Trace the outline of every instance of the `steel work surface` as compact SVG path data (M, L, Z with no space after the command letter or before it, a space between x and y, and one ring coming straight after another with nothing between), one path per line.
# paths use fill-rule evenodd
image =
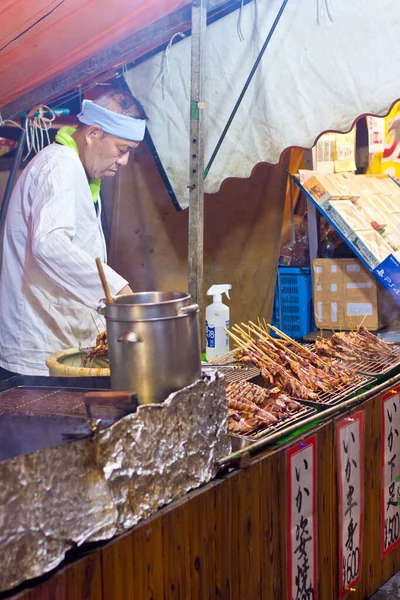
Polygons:
M6 460L19 455L66 443L74 437L79 436L89 435L84 397L85 392L101 387L107 388L107 378L90 378L86 380L71 378L29 377L17 376L0 382L0 461ZM102 418L102 426L107 426L116 420L105 414L95 414ZM82 384L89 384L87 388L83 388Z

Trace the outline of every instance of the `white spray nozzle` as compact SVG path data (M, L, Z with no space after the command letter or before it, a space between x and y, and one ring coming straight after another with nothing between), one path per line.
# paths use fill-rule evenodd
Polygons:
M224 292L229 300L230 299L229 292L233 285L229 284L217 284L219 285L214 285L209 288L207 292L207 295L213 295L215 300L218 296L220 301Z

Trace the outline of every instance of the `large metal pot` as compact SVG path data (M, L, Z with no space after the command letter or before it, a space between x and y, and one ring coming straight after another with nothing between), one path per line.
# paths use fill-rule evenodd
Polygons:
M190 384L200 377L201 371L199 316L199 305L189 305L190 295L178 292L147 292L116 297L114 303L106 305L105 310L112 389L135 391L140 403L162 402L170 393Z

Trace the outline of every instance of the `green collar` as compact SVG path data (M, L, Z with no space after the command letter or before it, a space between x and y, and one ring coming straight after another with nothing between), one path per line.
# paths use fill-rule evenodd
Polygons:
M65 126L60 128L56 135L55 140L59 143L72 149L79 155L78 147L75 141L72 136L76 129L75 127ZM99 197L100 191L101 179L96 179L89 182L89 186L91 191L92 197L94 202L97 202Z

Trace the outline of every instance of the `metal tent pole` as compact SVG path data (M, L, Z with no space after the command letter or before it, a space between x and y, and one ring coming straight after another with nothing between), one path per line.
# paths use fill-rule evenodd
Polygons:
M193 302L198 303L201 309L203 301L203 260L204 238L204 156L203 111L205 107L204 96L203 48L206 28L206 19L207 15L206 0L192 0L191 64L190 146L189 175L189 220L188 243L188 268L189 290Z

